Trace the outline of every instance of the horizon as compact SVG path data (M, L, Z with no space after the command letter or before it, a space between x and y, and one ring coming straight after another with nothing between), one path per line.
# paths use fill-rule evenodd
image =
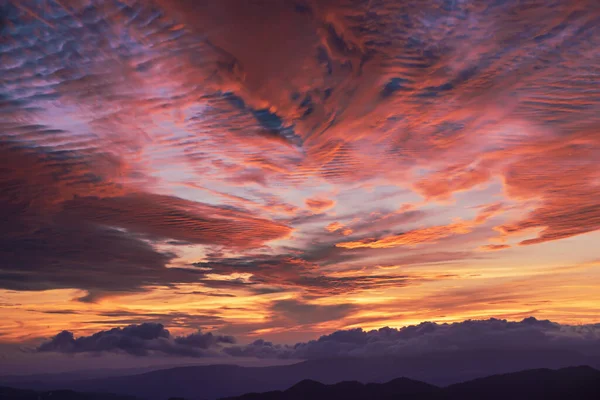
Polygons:
M364 357L386 354L402 357L455 350L546 348L571 351L596 360L600 336L600 80L600 1L505 0L501 1L426 0L6 0L0 6L0 371L76 371L96 366L115 370L234 358L239 365L266 365L349 355Z
M70 332L62 332L50 338L42 339L28 345L10 343L0 344L4 360L0 373L0 377L36 375L47 372L48 366L60 361L62 370L53 372L60 374L106 370L119 363L115 373L130 373L190 366L236 365L247 367L263 367L293 364L304 361L345 358L362 359L394 358L401 359L427 358L445 355L472 353L487 357L495 351L546 352L561 354L579 354L600 359L600 324L563 325L531 316L518 321L512 321L494 318L447 323L424 321L418 324L399 327L382 327L370 330L359 328L340 330L302 342L290 343L272 343L259 338L249 342L239 342L233 336L220 341L218 332L194 332L187 336L170 335L167 327L157 323L148 323L118 327L96 332L89 336L77 336ZM374 351L368 349L374 340L383 346ZM319 347L323 344L332 348Z

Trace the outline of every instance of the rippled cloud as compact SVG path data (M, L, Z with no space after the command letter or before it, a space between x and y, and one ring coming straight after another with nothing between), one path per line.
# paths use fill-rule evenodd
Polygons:
M597 312L598 257L593 246L600 228L600 100L600 7L596 0L475 2L458 0L393 1L381 0L218 1L16 0L0 4L0 302L23 305L22 293L38 292L56 312L61 306L102 325L111 321L106 308L125 309L129 298L150 315L155 301L185 309L192 319L199 302L220 307L214 326L284 335L297 322L316 332L360 325L411 322L418 318L454 320L476 316L516 317L533 310L563 322L589 322ZM24 323L32 336L47 333L47 323L29 315L35 303L2 311L12 323L2 335L17 341ZM541 277L527 296L512 292L500 305L481 301L489 293ZM432 297L453 298L457 289L469 294L457 304L429 307ZM390 312L389 304L406 304L407 297L423 303L403 316ZM548 274L558 270L569 284L561 288Z

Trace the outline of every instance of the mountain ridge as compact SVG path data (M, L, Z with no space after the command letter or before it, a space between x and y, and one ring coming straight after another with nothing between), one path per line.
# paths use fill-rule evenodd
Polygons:
M139 374L95 379L87 379L68 382L62 381L29 382L21 380L14 382L0 380L0 384L25 389L46 390L69 389L84 392L96 392L121 393L151 400L162 400L172 397L212 399L242 395L251 392L263 392L286 389L303 380L311 379L328 385L344 381L356 381L364 383L382 383L392 381L400 376L438 386L443 386L497 374L537 368L560 368L579 365L590 365L600 370L600 361L575 352L550 350L546 351L533 350L507 351L490 350L473 352L450 352L399 358L395 357L360 358L354 357L309 360L294 364L260 367L247 367L229 364L198 366L186 366L156 370Z
M567 399L590 400L600 398L600 371L588 366L575 366L555 370L544 368L527 370L489 376L447 386L440 387L404 377L397 378L384 383L363 383L356 381L343 381L328 385L311 379L304 379L283 390L270 391L261 393L248 393L238 396L222 397L218 400L299 400L309 398L316 400L343 399L348 400L363 400L378 399L383 400L402 399L425 400L459 400L480 399L503 400L507 399L522 400L542 399L549 400ZM77 392L70 390L58 390L43 392L5 387L0 387L0 400L146 400L150 398L107 393L95 393ZM204 396L180 397L167 396L162 399L201 400Z
M487 399L498 400L502 399L521 400L543 399L550 400L567 399L590 400L600 398L600 371L588 366L578 366L555 370L543 368L490 376L448 386L443 388L404 378L399 378L382 384L378 383L342 382L331 385L327 385L309 380L304 380L285 390L262 393L250 393L240 396L223 398L219 400L299 400L309 398L315 400L325 400L334 399L357 400L379 399L384 400L409 398L416 400L452 400Z

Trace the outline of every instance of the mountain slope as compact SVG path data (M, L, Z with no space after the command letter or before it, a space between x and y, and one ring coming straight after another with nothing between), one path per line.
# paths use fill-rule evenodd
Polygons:
M533 400L537 399L552 400L574 399L581 400L600 400L600 371L586 366L579 366L556 370L544 369L529 370L477 379L443 388L405 378L398 378L385 383L371 383L365 384L355 381L347 381L328 385L312 380L303 380L285 390L280 390L261 393L250 393L235 397L230 397L225 400L301 400L305 399L320 400L340 399L349 400L368 400L372 399L383 400L402 399L425 400L477 400L481 399L494 400ZM76 392L68 390L45 392L0 387L0 400L137 400L134 397L106 394ZM205 398L205 396L195 395L186 398L190 400ZM160 394L161 399L173 398L171 394ZM144 395L139 398L149 398Z
M88 393L76 392L69 390L60 390L41 392L30 390L9 388L7 387L0 387L0 400L137 400L135 397L102 393Z
M358 382L344 382L333 385L326 385L312 381L303 381L284 391L276 391L264 393L253 393L225 400L300 400L305 399L320 400L341 399L348 400L391 399L440 400L477 400L481 399L494 400L533 400L537 399L552 400L565 400L569 399L588 400L600 400L600 372L589 367L571 367L558 370L541 369L524 371L488 377L450 386L445 388L440 388L408 379L398 379L382 384L362 384Z
M529 369L546 368L554 369L578 365L600 366L590 363L590 359L578 353L554 350L502 351L489 350L473 352L450 352L399 358L394 357L372 358L342 358L305 361L289 365L266 367L243 367L231 365L188 366L155 371L134 375L73 381L19 382L1 382L7 386L42 390L59 389L69 389L87 392L104 392L128 394L152 400L163 400L173 396L191 399L209 399L241 395L245 393L283 390L305 379L331 384L344 381L373 382L387 382L401 376L439 386L444 386L481 377Z
M260 394L258 393L252 393L233 398L229 398L229 400L276 400L331 399L360 400L365 399L376 399L387 400L398 399L399 397L423 400L437 399L442 390L435 386L404 378L400 378L384 384L380 384L374 383L364 384L354 381L341 382L333 385L326 385L315 381L305 380L284 391L274 391Z
M444 389L449 399L484 398L489 400L512 399L600 399L600 371L587 366L581 366L554 370L546 369L530 370L507 374L492 376L450 386Z

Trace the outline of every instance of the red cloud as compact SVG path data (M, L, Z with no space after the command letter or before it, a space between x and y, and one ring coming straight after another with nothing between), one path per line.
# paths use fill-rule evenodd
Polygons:
M335 201L329 199L321 198L310 198L305 200L305 203L310 210L314 212L321 212L331 208L335 205Z
M479 247L479 250L484 251L496 251L506 249L511 247L510 245L502 244L487 244L489 245L484 245Z
M169 196L164 196L145 193L133 193L125 196L106 198L78 198L66 204L70 214L104 225L121 227L142 234L164 239L172 239L202 244L213 244L231 247L245 248L260 247L267 241L285 237L292 231L289 227L264 219L255 217L247 213L213 206Z
M500 226L499 230L505 234L515 234L538 228L539 232L538 237L521 241L523 245L533 244L575 236L600 229L600 170L596 162L600 157L600 137L593 130L588 132L584 131L566 139L560 138L544 141L537 149L530 149L517 161L509 166L505 173L505 184L508 195L519 200L535 200L538 205L522 219Z
M408 246L414 246L423 243L435 242L440 239L447 237L454 234L465 234L472 230L473 225L466 222L459 222L448 225L442 226L436 226L409 231L403 234L398 235L394 235L379 239L364 239L359 241L343 242L336 244L337 247L352 249L357 248L388 248L405 245Z
M325 229L329 232L340 232L345 236L347 236L353 233L352 229L347 227L343 224L339 222L334 222L327 225Z
M459 235L469 233L478 225L482 224L497 213L501 209L502 205L498 203L484 207L472 221L461 221L446 225L435 226L411 230L401 234L388 236L377 239L373 239L369 238L356 241L342 242L336 244L337 247L352 249L359 248L391 248L399 246L415 246L424 243L434 243L441 239L454 235Z

